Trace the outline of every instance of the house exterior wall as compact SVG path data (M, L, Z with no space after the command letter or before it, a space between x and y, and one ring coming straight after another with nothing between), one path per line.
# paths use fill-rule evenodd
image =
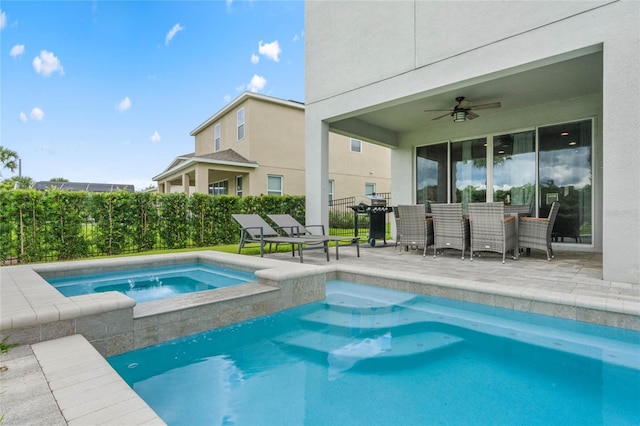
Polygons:
M210 119L193 132L196 158L214 153L215 139L215 125L220 125L220 151L231 149L247 159L258 163L258 167L249 169L240 166L199 163L163 179L159 186L166 192L183 192L183 182L189 181L190 193L207 193L209 184L227 180L229 194L236 194L236 177L243 176L243 196L250 195L259 196L267 193L268 175L283 176L283 193L290 195L305 195L305 108L302 104L283 102L274 98L245 94L235 101L214 119ZM374 184L378 192L390 192L390 151L386 148L363 142L362 153L350 152L350 138L336 134L330 134L335 147L332 151L330 178L334 180L334 198L364 195L366 183ZM237 140L237 111L244 107L245 127L244 138Z
M261 165L252 174L252 184L248 195L258 195L267 193L267 180L269 175L283 176L283 190L285 194L304 194L304 171L301 165L304 158L304 109L287 107L277 104L256 99L249 99L246 103L245 115L247 128L246 133L246 140L238 142L237 152L249 159L256 161Z
M431 134L399 134L392 155L392 190L394 203L415 201L414 175L415 147L428 143L507 130L585 118L594 118L594 214L595 240L593 248L603 252L603 274L605 280L640 283L640 192L633 189L640 180L640 119L640 87L640 3L607 1L561 2L524 1L520 2L426 2L417 0L386 2L306 2L305 40L307 44L306 89L307 221L317 223L328 221L323 197L324 164L312 161L324 157L328 142L324 136L333 121L382 104L390 104L422 94L443 92L488 79L497 79L517 69L522 70L601 50L603 65L602 95L596 99L590 96L547 104L531 105L513 114L490 120L477 120L461 134L439 134L436 128Z
M351 151L351 138L330 132L329 137L329 179L334 180L334 199L338 199L353 196L365 196L365 184L374 184L377 193L385 193L390 191L390 152L388 148L363 142L359 153Z

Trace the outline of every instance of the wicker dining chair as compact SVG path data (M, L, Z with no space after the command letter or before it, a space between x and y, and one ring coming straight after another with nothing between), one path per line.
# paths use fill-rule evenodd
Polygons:
M478 251L497 252L502 254L502 263L505 263L506 254L509 250L513 252L513 257L516 258L516 254L517 236L515 232L515 222L516 218L512 216L505 217L505 205L501 202L492 202L488 203L469 203L468 209L470 223L471 239L471 260L473 260L474 251Z
M427 247L433 244L433 233L432 220L426 218L424 205L421 204L417 205L397 205L399 221L398 222L401 245L400 250L401 255L404 248L405 250L423 248L423 256L426 256L426 251Z
M519 222L518 239L520 249L538 249L546 251L549 262L554 256L551 244L552 234L553 227L560 207L560 203L556 201L552 203L548 218L521 217Z
M397 206L393 206L392 208L394 215L396 232L395 241L395 246L397 247L401 240L401 237L399 225L400 219Z
M438 249L444 249L448 248L460 250L462 251L461 259L464 260L465 251L470 247L470 237L469 220L463 217L462 203L456 203L446 204L442 204L431 204L431 210L433 219L434 237L434 259L437 255Z

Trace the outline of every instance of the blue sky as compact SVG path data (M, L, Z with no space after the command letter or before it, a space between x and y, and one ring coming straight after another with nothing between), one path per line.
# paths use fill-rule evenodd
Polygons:
M132 184L139 190L153 183L151 178L163 171L176 156L194 151L194 142L191 131L244 91L252 91L280 98L304 101L304 1L28 1L0 2L0 145L18 152L22 162L22 174L37 181L60 177L73 181ZM1 180L17 175L3 168Z

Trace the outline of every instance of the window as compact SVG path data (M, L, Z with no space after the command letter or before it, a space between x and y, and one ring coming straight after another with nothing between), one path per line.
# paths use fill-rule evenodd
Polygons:
M215 183L209 185L209 194L216 195L227 195L228 193L228 180L222 180L224 181L213 182Z
M237 112L237 137L238 141L243 140L245 136L245 112L244 108L240 108Z
M219 123L214 126L214 152L220 151L221 147L220 125L220 123L219 125Z
M268 180L267 195L283 195L283 176L269 175Z
M370 195L374 195L375 193L375 184L373 183L365 183L365 195L369 196Z
M237 176L236 179L236 194L238 197L242 197L243 193L243 181L242 176Z
M362 141L357 139L351 139L350 142L350 148L351 152L355 152L359 153L362 152Z
M334 197L334 187L335 183L334 180L329 180L328 185L328 189L329 195L328 193L329 199L329 205L333 205L332 204Z

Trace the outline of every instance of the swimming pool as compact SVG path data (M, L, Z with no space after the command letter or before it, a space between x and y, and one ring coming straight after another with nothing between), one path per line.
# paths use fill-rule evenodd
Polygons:
M191 424L482 424L606 424L640 424L640 333L515 311L359 285L340 281L327 282L327 300L109 358L109 362L145 401L170 425Z
M48 282L64 295L68 297L86 294L113 291L118 291L134 299L137 303L171 297L176 295L225 287L256 280L254 273L202 263L179 264L149 267L100 273L48 278Z

